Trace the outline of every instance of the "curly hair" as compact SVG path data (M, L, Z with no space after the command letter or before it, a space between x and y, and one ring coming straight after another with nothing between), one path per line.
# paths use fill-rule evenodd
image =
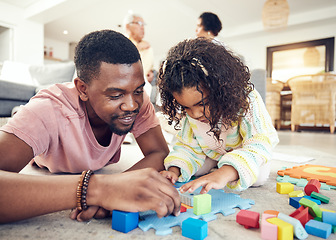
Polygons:
M98 76L100 69L101 62L104 62L114 64L131 64L135 63L140 60L140 56L138 51L134 44L126 37L122 34L111 30L101 30L92 32L84 36L80 41L76 47L74 60L75 62L78 77L86 83L90 83L93 78Z
M199 18L201 19L201 23L205 31L211 31L215 37L216 36L217 36L219 32L220 32L222 28L222 24L219 18L216 14L209 12L205 12L201 14Z
M190 40L184 40L169 50L166 61L162 63L159 72L159 80L158 84L162 103L162 112L168 116L168 122L171 126L175 121L175 130L179 128L181 119L186 115L186 110L173 98L173 93L181 94L183 88L190 88L195 87L202 95L207 94L207 99L210 115L208 119L210 123L210 131L219 139L221 124L227 129L244 116L249 108L249 93L255 88L250 81L250 73L248 67L243 64L240 59L222 45L213 42L205 38L198 38Z

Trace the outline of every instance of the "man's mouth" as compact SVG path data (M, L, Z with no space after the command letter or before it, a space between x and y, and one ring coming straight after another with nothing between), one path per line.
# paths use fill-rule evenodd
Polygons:
M138 114L133 114L129 115L118 117L118 120L121 124L126 125L130 125L134 122L137 115Z

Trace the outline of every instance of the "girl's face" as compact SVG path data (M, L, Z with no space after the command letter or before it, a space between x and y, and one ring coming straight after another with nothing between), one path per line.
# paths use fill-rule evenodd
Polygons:
M197 90L195 86L190 88L183 88L181 93L179 94L175 92L174 91L173 96L178 103L182 106L183 106L185 110L190 117L194 119L205 123L209 123L209 121L206 117L207 115L208 119L210 115L209 112L209 107L207 104L207 94L205 93L204 92L202 97L202 93Z

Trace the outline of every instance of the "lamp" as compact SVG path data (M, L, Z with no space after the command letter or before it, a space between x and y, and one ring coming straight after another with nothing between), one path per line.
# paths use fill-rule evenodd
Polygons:
M289 6L287 0L267 0L264 4L262 12L262 19L264 27L267 30L286 27L287 25L289 13Z

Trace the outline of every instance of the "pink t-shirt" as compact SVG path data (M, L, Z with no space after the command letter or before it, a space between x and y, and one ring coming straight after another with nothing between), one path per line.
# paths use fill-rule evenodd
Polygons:
M34 160L39 166L48 168L50 172L66 172L77 173L88 169L95 170L100 169L108 164L118 162L120 157L121 145L125 137L113 134L109 146L105 147L99 144L96 139L91 128L84 106L83 102L79 100L79 95L73 83L55 84L48 89L42 90L17 112L7 125L3 126L0 130L14 134L32 147L34 154ZM154 108L148 96L144 93L144 102L136 119L132 132L135 138L136 138L148 130L159 125L159 121L155 114Z

